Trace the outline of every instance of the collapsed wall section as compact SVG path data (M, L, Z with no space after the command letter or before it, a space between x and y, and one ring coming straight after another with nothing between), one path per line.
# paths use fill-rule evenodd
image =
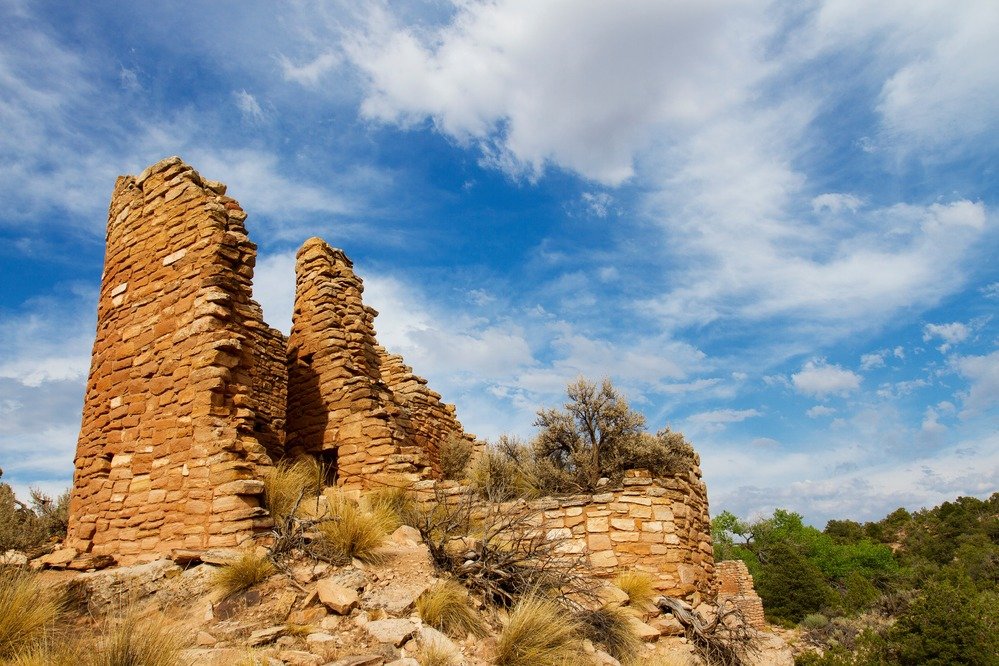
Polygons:
M458 420L454 405L443 403L439 394L429 388L426 380L414 374L411 367L407 366L400 355L387 354L384 349L379 347L381 380L389 387L395 400L407 415L407 438L412 444L412 451L421 453L429 463L435 478L440 478L440 448L451 439L465 439L474 449L482 449L482 444L477 442L474 436L464 432L462 425Z
M286 378L284 336L263 324L261 308L250 298L256 247L248 240L243 223L246 215L220 184L205 179L175 156L154 164L137 177L119 177L110 206L97 328L76 455L67 545L82 553L113 556L121 564L156 558L173 550L236 545L269 522L261 503L263 470L283 448Z
M295 307L288 347L288 366L289 378L286 446L291 455L308 454L316 457L335 470L338 485L349 487L368 487L377 479L398 477L401 483L422 478L430 466L426 454L414 446L407 434L412 427L381 376L382 353L375 339L373 321L377 312L362 303L363 284L346 255L316 237L306 242L297 254Z
M763 604L761 599L754 589L753 579L745 563L740 560L725 560L715 564L718 585L717 602L729 601L741 610L749 625L758 629L766 628L766 622Z

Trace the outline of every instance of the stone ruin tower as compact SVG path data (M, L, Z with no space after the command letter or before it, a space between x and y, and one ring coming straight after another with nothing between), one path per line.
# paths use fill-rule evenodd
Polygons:
M67 544L83 557L111 556L121 565L168 555L173 551L236 546L271 523L262 503L263 476L274 462L287 455L311 455L326 463L339 486L360 487L433 478L439 467L436 453L451 436L474 441L457 420L453 406L447 405L396 356L389 355L375 340L373 322L376 312L361 303L362 284L344 253L311 238L298 254L295 312L290 340L264 323L260 306L250 296L256 249L242 224L247 216L221 183L206 180L175 156L151 166L139 175L118 178L109 210L106 249L95 340L76 455Z

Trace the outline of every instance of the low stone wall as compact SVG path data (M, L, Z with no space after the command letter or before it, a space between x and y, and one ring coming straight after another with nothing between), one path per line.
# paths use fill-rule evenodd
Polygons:
M647 572L654 578L656 588L665 594L690 600L695 604L714 597L716 585L706 491L699 468L695 465L689 473L668 479L653 478L644 470L629 470L620 488L609 488L600 493L543 498L526 502L527 506L538 511L532 522L538 529L545 530L549 538L560 542L558 549L567 554L582 554L595 575L609 579L624 571L630 570ZM421 503L455 500L469 491L454 481L437 482L424 481L412 487Z
M718 583L718 592L717 601L731 600L743 613L751 626L761 629L765 627L766 623L762 601L755 591L752 577L745 563L740 560L728 560L715 563L716 578Z
M712 596L714 587L714 568L705 487L700 477L700 470L695 467L688 475L667 479L653 479L645 471L630 471L619 488L596 494L537 500L534 504L543 511L545 528L549 530L549 537L566 539L565 551L585 554L592 569L599 576L612 577L625 570L645 571L653 576L657 588L667 595L687 598Z

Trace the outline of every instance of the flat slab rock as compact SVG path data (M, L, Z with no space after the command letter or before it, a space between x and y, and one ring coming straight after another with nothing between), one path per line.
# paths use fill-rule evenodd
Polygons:
M342 615L348 614L360 602L360 597L355 589L342 584L336 580L328 578L322 580L317 584L316 591L320 601L333 612Z
M366 655L359 655L343 658L331 663L327 666L381 666L385 663L383 655L371 654Z
M363 629L377 641L399 647L413 636L420 629L415 622L407 619L384 619L371 621L363 624Z

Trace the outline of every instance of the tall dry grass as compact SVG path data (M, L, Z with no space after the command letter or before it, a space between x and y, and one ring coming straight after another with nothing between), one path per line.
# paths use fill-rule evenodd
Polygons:
M629 598L629 606L642 613L650 612L654 607L653 600L657 593L652 576L644 571L624 571L615 578L614 585L626 593Z
M214 574L212 583L223 595L227 597L242 591L265 580L275 573L276 569L271 561L265 556L259 556L252 552L246 552L236 561L219 567Z
M595 643L603 644L608 653L623 663L629 663L640 653L643 643L633 628L634 616L630 610L615 604L608 604L593 610L582 610L577 615L585 636Z
M387 518L391 516L393 520L385 524L393 530L401 525L412 525L416 522L419 512L418 504L415 498L408 488L404 486L390 486L369 492L363 499L363 507Z
M281 460L274 467L270 468L264 478L265 486L265 504L276 522L281 522L288 518L295 509L298 502L318 495L322 486L322 471L318 463L313 458L301 458L294 460Z
M389 533L397 527L397 518L391 511L382 506L364 508L341 492L336 490L328 490L326 494L328 502L328 519L317 525L318 537L313 543L314 550L322 557L334 563L344 564L355 558L363 562L378 562L381 558L381 550Z
M84 662L88 666L179 666L181 651L187 646L184 634L171 622L161 615L142 617L133 609L124 609L121 613L107 619L102 625Z
M495 662L497 666L565 666L578 652L580 633L580 625L564 607L552 601L536 595L528 595L520 600L512 610L497 642Z
M47 633L57 622L62 606L61 602L56 595L42 586L33 574L7 567L0 567L0 660L16 658L19 654L31 653L44 643Z
M485 635L484 623L469 603L468 594L464 587L452 581L442 581L424 592L416 601L416 609L423 622L455 638L463 639L470 633L477 636Z

